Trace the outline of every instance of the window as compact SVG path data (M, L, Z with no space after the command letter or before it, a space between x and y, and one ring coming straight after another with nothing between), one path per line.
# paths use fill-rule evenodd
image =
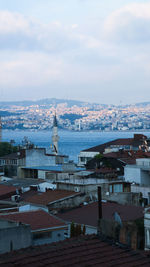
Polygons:
M38 239L51 238L52 236L52 232L38 232L40 233L36 232L38 233L33 233L33 239Z
M123 192L123 185L121 184L115 184L114 187L114 192Z
M112 193L113 191L113 186L111 184L109 187L109 192Z
M80 157L81 162L84 162L85 160L85 158L84 157Z

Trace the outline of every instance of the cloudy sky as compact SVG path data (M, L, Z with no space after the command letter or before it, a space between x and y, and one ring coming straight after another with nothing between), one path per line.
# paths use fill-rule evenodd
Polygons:
M107 0L103 1L97 0L0 0L0 100L4 101L11 100L36 99L56 97L57 98L74 99L100 103L105 103L120 104L150 101L150 0Z

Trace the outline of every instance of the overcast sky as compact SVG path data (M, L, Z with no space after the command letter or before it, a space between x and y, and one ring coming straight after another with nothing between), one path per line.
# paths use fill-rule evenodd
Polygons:
M150 0L107 0L103 1L99 0L0 0L0 101L49 98L53 97L57 98L74 99L100 103L120 104L150 101Z

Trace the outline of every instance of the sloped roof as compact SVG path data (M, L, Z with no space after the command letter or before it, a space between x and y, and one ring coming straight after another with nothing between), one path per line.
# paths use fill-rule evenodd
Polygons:
M16 187L12 186L9 186L0 184L0 196L4 196L10 193L15 193L16 191Z
M83 150L82 152L98 152L103 153L106 147L107 149L108 147L116 145L117 146L127 146L131 145L135 147L139 147L138 146L143 144L143 143L145 139L146 141L147 137L141 134L134 134L134 137L132 138L126 138L116 139L105 143L97 146L92 147L88 149Z
M105 149L106 148L111 146L112 145L121 145L119 146L124 145L131 145L132 143L133 138L128 138L124 139L117 139L103 144L96 146L92 147L88 149L83 150L83 152L100 152L102 153Z
M75 191L59 190L49 190L46 192L38 194L40 193L37 193L37 194L27 198L26 199L25 201L31 203L39 204L43 205L47 205L51 202L59 200L79 194L80 193L73 192Z
M6 215L0 215L0 219L6 219L17 222L25 223L30 225L32 230L37 230L51 228L51 227L66 226L64 222L63 222L59 219L57 219L53 216L42 210L38 210L36 211L20 212L8 214Z
M98 202L94 202L94 203L76 208L72 209L72 210L61 213L60 211L57 215L57 216L65 221L70 222L74 221L73 222L81 224L89 225L90 226L97 227L98 217ZM144 216L143 211L144 213L144 211L143 207L139 207L128 205L122 205L117 203L111 202L105 202L107 203L102 203L102 217L105 219L110 220L114 220L114 213L117 212L120 216L122 221L133 221L139 218L143 218Z
M0 267L10 267L17 266L26 267L30 266L35 267L48 266L65 267L69 266L75 267L80 266L78 267L92 266L90 267L98 266L113 267L111 266L130 267L139 267L143 266L146 267L150 266L150 258L146 254L130 250L129 248L102 241L98 237L94 236L88 236L84 237L80 237L72 239L68 239L63 241L47 245L32 247L26 249L22 249L18 251L1 255L0 260Z

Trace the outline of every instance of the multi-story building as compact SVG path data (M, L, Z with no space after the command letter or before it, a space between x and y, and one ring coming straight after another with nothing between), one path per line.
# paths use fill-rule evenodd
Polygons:
M120 150L124 150L131 151L131 150L136 151L141 150L146 151L150 151L150 139L146 138L148 137L142 134L134 134L134 137L132 138L117 139L100 145L94 147L81 151L78 157L78 162L79 166L84 166L87 162L87 161L91 159L95 156L99 154L104 154L112 152L116 152Z

